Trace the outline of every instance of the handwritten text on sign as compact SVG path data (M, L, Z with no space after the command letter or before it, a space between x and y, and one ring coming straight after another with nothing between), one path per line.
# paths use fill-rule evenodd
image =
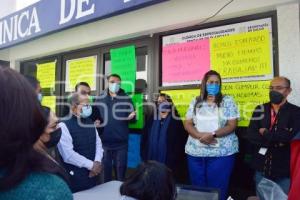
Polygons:
M240 114L240 117L238 125L241 127L246 127L249 125L249 121L256 106L269 101L269 95L268 97L270 81L256 81L254 82L247 82L225 83L222 86L222 93L225 95L229 95L234 98L235 102L238 106ZM179 113L181 118L184 119L186 113L191 102L194 98L200 94L200 89L191 89L189 90L176 90L160 91L169 95L170 95Z
M222 37L217 38L213 38L210 40L211 56L211 68L219 72L223 78L243 77L264 75L272 73L271 57L270 40L269 30L262 30L253 32L238 34Z
M95 56L92 56L88 57L70 60L67 61L66 78L66 91L71 92L69 91L74 91L74 89L77 83L82 82L87 82L90 86L92 90L96 90L96 71L97 57Z
M163 47L162 68L163 71L162 75L163 83L167 84L177 82L177 83L188 82L197 80L200 81L205 73L209 70L210 65L209 50L209 39L205 40L200 40L191 42L175 44Z
M112 67L111 72L114 74L118 74L121 78L122 79L121 86L125 91L126 92L134 92L135 88L136 72L136 63L135 46L126 46L128 47L124 47L110 50Z
M50 63L37 64L37 78L40 82L41 88L54 88L55 86L55 74L56 62L48 62Z

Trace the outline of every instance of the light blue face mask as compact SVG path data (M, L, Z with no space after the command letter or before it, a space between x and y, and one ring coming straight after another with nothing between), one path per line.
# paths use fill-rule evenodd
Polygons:
M86 105L82 107L82 110L80 116L83 118L89 118L87 117L91 116L92 112L92 107L90 105Z
M208 95L213 96L215 96L219 93L220 89L220 85L218 84L208 84L207 83L206 88Z
M118 91L120 90L120 83L109 83L109 91L115 94L119 92Z
M43 95L40 93L38 93L37 97L39 102L42 102Z

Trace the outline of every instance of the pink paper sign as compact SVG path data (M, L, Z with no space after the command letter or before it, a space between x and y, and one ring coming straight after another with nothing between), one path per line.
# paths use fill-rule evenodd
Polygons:
M163 85L167 85L172 83L187 84L193 82L202 80L203 76L210 68L209 39L199 40L177 44L174 44L163 47L162 68L162 77Z

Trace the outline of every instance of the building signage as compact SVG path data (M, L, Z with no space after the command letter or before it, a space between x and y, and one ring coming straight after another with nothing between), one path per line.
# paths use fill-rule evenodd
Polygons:
M0 19L0 49L2 49L40 36L82 24L127 12L154 4L166 1L168 0L40 0L40 1L19 11Z

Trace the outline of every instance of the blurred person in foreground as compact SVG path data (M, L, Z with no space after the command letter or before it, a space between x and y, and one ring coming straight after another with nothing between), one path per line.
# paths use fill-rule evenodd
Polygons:
M25 78L17 72L9 68L0 68L0 85L5 86L0 88L0 139L0 199L21 200L26 199L45 200L59 200L63 199L68 200L73 198L70 190L64 180L53 174L63 174L63 171L51 160L43 154L34 149L34 145L39 139L45 130L47 124L47 120L44 115L40 105L36 97L36 93Z
M165 165L155 161L147 161L139 165L137 169L131 176L127 178L120 188L120 194L122 195L121 200L175 200L177 195L175 183L173 178L171 170L166 167Z

